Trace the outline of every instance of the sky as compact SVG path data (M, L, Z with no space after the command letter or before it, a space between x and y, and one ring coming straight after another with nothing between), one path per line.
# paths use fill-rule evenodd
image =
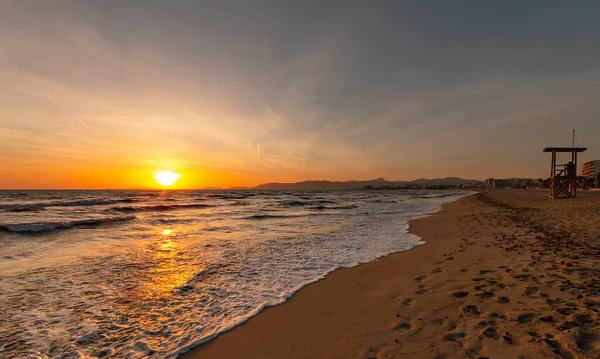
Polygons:
M153 171L180 172L179 188L251 186L266 182L291 182L316 179L349 180L383 177L391 181L452 176L479 179L491 177L548 177L550 156L541 152L545 146L570 146L572 130L576 129L576 145L588 148L579 161L600 159L600 40L599 1L310 1L0 0L0 188L134 188L155 186Z

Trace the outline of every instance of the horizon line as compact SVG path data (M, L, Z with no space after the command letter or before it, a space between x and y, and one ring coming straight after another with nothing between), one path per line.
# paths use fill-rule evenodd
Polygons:
M483 182L486 180L474 179L469 179L453 176L449 176L447 177L425 178L423 177L412 180L386 180L385 178L381 177L365 180L347 180L343 181L325 180L305 180L294 182L266 182L252 186L239 186L221 187L211 186L196 188L164 188L142 187L116 188L0 188L0 191L130 191L134 190L143 191L195 191L238 190L270 190L268 189L256 188L268 184L297 184L307 182L327 182L334 183L369 182L380 180L392 183L395 182L404 182L409 183L421 180L431 181L434 180L442 180L450 178L455 179L459 179L467 181L472 181ZM302 189L288 189L291 190L304 190ZM345 190L343 189L330 189L333 190Z

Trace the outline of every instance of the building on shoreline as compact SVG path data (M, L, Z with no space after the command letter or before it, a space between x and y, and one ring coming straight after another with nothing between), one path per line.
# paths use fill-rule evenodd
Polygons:
M485 185L489 188L496 188L519 189L535 189L548 188L548 183L541 178L511 178L501 179L489 178L485 180Z
M551 179L533 178L509 178L503 179L489 178L485 180L484 184L486 188L518 189L549 189L551 184ZM577 188L581 189L600 188L600 173L598 172L600 169L600 163L594 176L578 176L576 182Z
M583 163L582 168L582 176L586 178L593 178L597 177L600 173L600 160L592 160L594 161L590 161Z

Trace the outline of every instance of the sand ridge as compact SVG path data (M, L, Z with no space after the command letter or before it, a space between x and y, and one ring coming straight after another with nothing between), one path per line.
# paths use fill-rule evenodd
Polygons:
M461 358L600 358L600 239L597 229L600 222L600 194L587 193L569 202L548 201L546 192L526 191L491 191L474 195L443 206L444 210L430 217L413 221L410 230L425 239L427 244L407 252L398 253L368 264L335 272L322 281L306 287L285 304L268 309L245 324L190 352L185 358ZM581 212L574 222L566 219Z

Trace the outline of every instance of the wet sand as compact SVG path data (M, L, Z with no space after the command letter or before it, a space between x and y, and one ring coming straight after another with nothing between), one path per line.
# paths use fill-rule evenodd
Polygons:
M411 222L411 231L428 242L410 251L397 253L357 267L338 270L319 282L309 285L284 304L266 309L248 322L181 356L185 359L218 358L555 358L600 358L600 192L580 192L577 199L549 201L545 191L519 191L495 190L474 195L443 206L443 210L429 217Z

